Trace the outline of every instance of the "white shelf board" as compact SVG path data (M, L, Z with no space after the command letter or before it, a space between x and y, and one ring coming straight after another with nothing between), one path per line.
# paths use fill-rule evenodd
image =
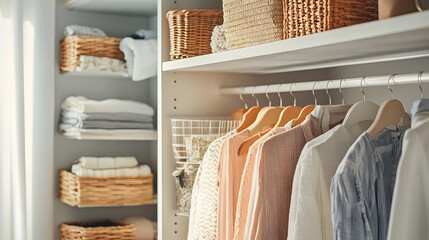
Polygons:
M419 12L388 19L360 24L315 34L270 43L251 47L184 59L164 62L162 66L164 71L178 72L183 71L206 71L229 72L256 73L260 74L296 71L376 62L424 57L429 56L429 11Z
M155 16L157 11L157 0L66 0L65 6L71 10L85 11L106 13L126 15L141 16Z
M155 130L148 130L148 131L144 133L136 134L133 136L112 135L107 135L103 136L97 135L69 135L62 133L60 134L67 138L71 139L80 140L109 140L130 141L153 141L157 140L157 131Z
M84 71L80 71L66 72L61 74L72 76L85 77L99 77L114 78L131 79L131 75L130 77L125 77L120 73L111 72L103 71L96 71L82 70Z

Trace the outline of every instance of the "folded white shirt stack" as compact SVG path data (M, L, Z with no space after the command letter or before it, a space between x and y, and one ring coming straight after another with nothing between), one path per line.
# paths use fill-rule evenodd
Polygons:
M97 177L120 177L127 176L131 177L140 176L147 176L151 174L151 168L147 165L138 165L137 159L134 157L99 157L101 158L93 157L81 157L77 163L73 164L71 169L72 173L78 176Z

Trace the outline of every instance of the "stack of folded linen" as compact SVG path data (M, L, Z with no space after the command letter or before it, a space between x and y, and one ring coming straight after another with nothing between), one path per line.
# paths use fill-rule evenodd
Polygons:
M81 136L105 136L122 138L126 138L127 136L134 137L154 129L153 123L154 109L146 104L134 101L128 100L109 99L101 101L91 100L81 96L69 96L62 104L61 122L59 126L59 130L63 135L76 137Z
M81 157L76 163L72 165L71 172L77 176L98 177L126 177L147 176L151 175L151 168L147 165L138 165L138 160L134 157Z

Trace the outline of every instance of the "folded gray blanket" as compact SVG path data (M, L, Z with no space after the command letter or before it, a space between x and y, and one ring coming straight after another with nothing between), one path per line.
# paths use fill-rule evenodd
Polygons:
M134 113L120 113L122 112L116 113L80 113L75 111L67 110L62 110L62 118L70 121L64 123L76 124L76 123L88 120L92 120L115 121L136 122L149 123L153 123L153 117L146 115Z
M58 129L62 132L67 132L73 130L73 131L78 128L79 129L154 129L153 123L148 123L130 122L108 121L103 121L96 120L92 121L85 121L74 124L61 123Z

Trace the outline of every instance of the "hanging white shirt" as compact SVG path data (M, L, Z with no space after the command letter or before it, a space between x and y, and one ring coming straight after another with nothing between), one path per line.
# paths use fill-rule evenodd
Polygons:
M388 240L418 239L429 239L429 146L429 99L424 99L413 102L412 115L412 128L406 131L404 136L402 153L397 172L397 177L393 196L392 207L389 224L388 236Z
M303 151L299 160L297 168L295 172L292 191L291 206L289 217L289 223L288 240L302 240L307 239L318 240L328 240L333 239L331 213L330 186L332 178L335 173L337 168L354 140L352 136L343 125L339 125L312 141L315 143Z

